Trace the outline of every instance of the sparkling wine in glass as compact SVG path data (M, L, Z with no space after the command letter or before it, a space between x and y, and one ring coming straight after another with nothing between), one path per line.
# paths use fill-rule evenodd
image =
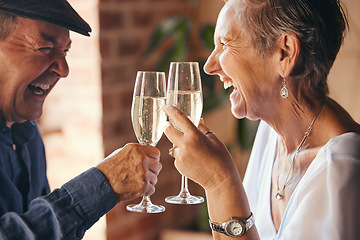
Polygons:
M166 81L164 72L158 72L138 71L135 84L133 98L131 113L131 117L134 131L138 141L142 145L147 145L156 146L163 133L167 118L166 115L162 109L166 103L166 99L165 95L166 87L165 88ZM126 207L127 210L135 212L152 213L159 213L165 211L165 207L158 205L152 203L149 196L143 196L142 201L138 204L133 204Z
M198 125L201 117L203 106L200 71L198 62L172 62L170 65L167 90L167 104L175 106L179 109L191 120L194 125ZM176 196L170 196L165 199L166 202L174 204L198 204L203 202L205 198L198 196L192 196L188 189L188 178L182 175L182 180L180 193ZM169 120L177 129L181 131L171 118Z

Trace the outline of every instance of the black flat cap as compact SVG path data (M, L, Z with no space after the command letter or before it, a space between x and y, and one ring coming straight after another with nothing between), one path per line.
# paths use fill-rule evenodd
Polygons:
M91 28L79 15L71 6L66 0L0 0L0 11L12 14L17 16L34 20L42 21L60 26L81 34L86 36L90 36Z

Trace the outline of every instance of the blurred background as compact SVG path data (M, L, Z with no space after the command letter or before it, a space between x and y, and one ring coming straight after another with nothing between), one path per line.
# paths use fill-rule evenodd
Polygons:
M130 112L134 83L137 70L161 70L167 72L169 61L198 61L202 66L211 51L213 29L219 11L224 3L219 0L68 0L72 5L92 27L93 31L90 38L78 34L70 33L73 43L69 55L70 74L68 78L60 81L46 101L43 117L39 121L47 152L49 181L52 189L59 187L72 178L96 164L111 152L129 142L137 142L131 125ZM85 236L84 240L144 240L211 239L206 208L206 204L196 205L173 205L163 202L166 196L178 194L181 178L167 152L171 145L164 136L157 146L162 153L161 159L163 167L155 193L152 197L153 202L164 205L167 211L160 214L139 214L126 211L125 207L129 202L119 204L88 231ZM245 120L236 120L230 113L227 93L217 79L202 73L204 97L204 118L206 123L227 146L233 155L242 176L245 170L253 139L258 123ZM360 120L360 84L359 80L360 68L360 0L343 0L349 14L350 32L330 74L329 79L331 96L346 108L359 123ZM190 180L189 185L191 193L204 196L204 191ZM141 199L135 199L136 204Z

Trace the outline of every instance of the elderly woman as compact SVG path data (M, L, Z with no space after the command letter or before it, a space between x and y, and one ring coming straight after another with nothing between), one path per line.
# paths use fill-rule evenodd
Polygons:
M243 184L232 159L225 147L202 121L197 129L177 108L167 106L164 111L177 123L182 132L170 125L166 130L166 135L174 145L173 153L176 160L175 165L179 171L201 185L205 189L210 219L210 224L215 239L227 239L233 237L244 239L327 239L360 239L359 223L360 211L360 127L343 108L328 96L327 77L342 43L347 24L346 18L338 0L228 0L219 15L215 32L215 47L204 68L208 74L218 75L226 88L233 85L234 89L230 96L232 114L238 118L261 119Z

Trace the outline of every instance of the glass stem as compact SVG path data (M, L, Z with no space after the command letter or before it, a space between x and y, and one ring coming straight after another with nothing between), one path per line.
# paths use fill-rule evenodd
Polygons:
M186 176L182 175L181 190L180 194L179 194L180 196L185 198L189 196L190 195L188 189L188 178Z
M140 204L140 205L147 206L151 205L152 203L149 196L143 196L143 198Z

